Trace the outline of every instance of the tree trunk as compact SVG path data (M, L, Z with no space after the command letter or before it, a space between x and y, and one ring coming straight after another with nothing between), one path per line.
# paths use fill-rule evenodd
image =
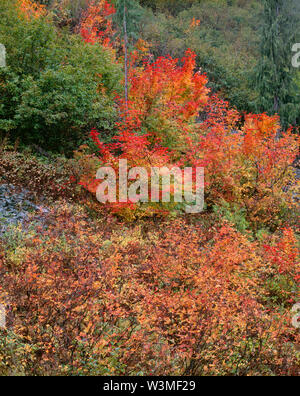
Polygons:
M125 55L125 98L126 108L128 111L128 41L127 30L126 11L127 13L126 5L126 1L124 0L124 37Z

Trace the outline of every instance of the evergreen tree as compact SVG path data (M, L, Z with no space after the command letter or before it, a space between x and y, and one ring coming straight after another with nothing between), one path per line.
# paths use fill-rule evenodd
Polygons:
M291 49L296 40L297 22L297 14L294 13L293 0L264 0L265 5L264 10L264 18L261 41L260 58L256 72L256 86L259 96L256 103L256 109L259 113L264 111L270 114L278 113L281 117L284 128L289 124L295 122L299 113L299 105L294 84L296 72L291 63L292 55Z

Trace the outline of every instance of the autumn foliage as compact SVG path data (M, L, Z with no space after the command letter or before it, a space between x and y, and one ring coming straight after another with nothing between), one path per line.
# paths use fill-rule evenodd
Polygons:
M181 60L168 57L163 57L159 58L153 63L145 61L143 67L131 68L129 79L130 83L129 106L128 115L125 119L126 125L134 129L146 129L149 133L161 138L164 144L175 148L175 143L180 146L181 129L193 122L198 114L204 107L208 100L207 78L200 71L196 71L196 54L189 49ZM131 125L129 117L134 119L136 125Z
M237 112L231 110L225 102L214 97L208 108L208 115L205 121L198 126L200 136L197 140L188 138L189 144L186 160L194 165L203 165L206 170L206 191L208 204L219 203L223 201L240 206L246 210L248 220L252 223L255 229L265 225L275 228L280 224L282 214L290 208L296 208L296 202L292 199L299 190L299 185L295 178L295 170L291 167L298 154L299 137L290 130L284 132L279 140L277 136L280 129L279 118L275 116L247 114L242 125Z
M19 6L21 11L25 16L27 19L34 18L38 18L42 16L46 15L46 10L45 6L36 3L35 1L31 0L18 0Z
M91 130L91 137L99 153L98 159L93 155L83 157L82 164L84 169L89 168L90 173L84 171L81 180L81 184L94 194L100 181L95 180L96 171L102 165L108 165L114 168L118 174L119 159L127 159L129 167L137 166L144 167L150 175L151 167L166 167L170 168L175 164L174 160L178 154L178 150L172 150L165 144L169 141L184 141L184 135L182 129L190 130L190 124L194 121L197 114L205 105L208 99L208 90L205 85L207 81L206 77L198 72L195 73L195 54L189 50L181 61L181 67L178 59L166 58L161 58L152 64L145 62L142 67L131 69L130 79L131 83L129 99L127 104L123 98L117 98L120 112L120 120L117 124L118 133L109 144L102 143L100 132ZM162 208L158 205L143 205L142 210L139 203L128 202L128 204L107 204L113 211L132 219L137 216L144 216L156 214L167 213L166 208Z
M280 122L278 116L246 114L243 120L237 111L230 108L229 104L215 95L209 96L206 76L195 70L195 54L189 50L181 61L168 57L159 59L153 63L146 61L142 67L131 68L129 102L119 98L120 120L117 124L118 133L110 144L104 144L99 132L92 130L91 136L99 152L99 162L93 157L94 167L91 174L85 174L82 180L85 185L89 184L89 190L95 193L97 185L95 178L96 170L103 164L109 164L115 168L119 158L127 159L130 166L143 166L147 169L151 166L181 166L204 167L206 175L205 184L207 206L220 205L225 202L232 206L236 205L246 211L246 216L254 230L265 227L275 229L282 224L282 217L297 204L293 199L299 186L295 179L295 175L292 165L298 153L298 137L291 129L283 133L279 140ZM200 113L200 119L197 123L197 117Z
M296 235L292 228L283 228L281 237L274 237L271 245L265 245L266 256L271 262L279 273L287 275L299 285L300 281L300 270L299 251L297 239Z
M128 102L120 93L114 97L113 105L117 115L111 136L91 126L89 140L80 146L72 159L40 161L11 152L1 151L0 172L7 182L19 186L22 182L38 196L45 194L49 211L38 224L28 223L7 230L0 237L0 303L6 307L7 329L0 329L0 375L196 375L299 376L299 330L292 325L292 306L299 301L299 185L293 165L299 150L299 138L294 130L281 131L279 116L264 114L241 114L217 94L210 93L207 77L197 66L195 53L188 49L182 59L165 56L154 59L146 42L138 41L130 57ZM127 160L128 167L143 167L149 176L152 167L203 167L205 171L205 211L196 215L187 215L177 203L151 203L151 191L147 202L99 203L94 196L101 180L96 179L97 169L106 166L113 168L118 176L120 160ZM79 39L84 48L95 49L97 45L106 47L105 54L113 48L114 28L111 18L116 9L105 0L92 1L82 18L78 32L86 45ZM43 15L45 9L29 0L19 1L27 18ZM189 29L195 29L201 22L194 18ZM97 95L105 90L104 86L97 84Z
M25 371L29 374L92 374L199 375L217 374L222 375L297 374L297 363L291 351L299 341L297 331L290 326L290 315L262 302L267 295L262 284L276 275L269 271L273 259L265 257L263 247L237 232L226 224L206 227L205 222L192 225L180 219L159 229L132 227L124 237L122 227L111 218L92 225L88 218L68 207L61 208L49 216L47 230L40 229L25 238L19 248L17 257L2 247L0 259L1 287L9 294L8 304L12 329L29 347Z
M105 0L97 0L95 1L91 1L87 10L82 18L78 29L85 42L92 44L98 44L102 45L106 47L112 47L113 43L111 41L113 34L114 34L111 17L116 11L113 5Z

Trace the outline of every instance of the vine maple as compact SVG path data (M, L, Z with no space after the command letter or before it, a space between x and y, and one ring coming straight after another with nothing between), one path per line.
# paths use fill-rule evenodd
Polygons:
M106 47L112 47L112 43L111 40L114 34L112 19L110 17L115 14L116 11L114 5L109 3L105 0L95 0L90 3L88 8L81 20L78 30L83 38L85 42L93 44L98 43Z
M207 77L199 71L196 71L196 54L189 49L181 60L169 57L160 57L154 62L146 60L141 67L131 67L129 75L130 84L128 114L130 118L129 125L133 117L138 122L134 129L145 129L154 136L161 138L163 144L173 148L180 146L181 132L183 125L187 126L194 121L200 110L204 107L208 100ZM125 122L128 122L125 117Z
M31 0L18 0L20 11L24 14L27 19L34 18L38 18L42 16L46 15L47 11L45 6L41 4L37 4L35 1Z

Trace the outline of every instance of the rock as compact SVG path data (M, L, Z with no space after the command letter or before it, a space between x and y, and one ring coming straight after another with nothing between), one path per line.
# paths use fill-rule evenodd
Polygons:
M18 225L20 224L25 227L29 220L30 215L34 214L33 220L39 222L43 222L43 215L49 212L48 209L39 207L30 201L29 192L24 189L19 192L16 192L13 186L6 184L2 184L0 187L0 235L6 231L8 227Z

